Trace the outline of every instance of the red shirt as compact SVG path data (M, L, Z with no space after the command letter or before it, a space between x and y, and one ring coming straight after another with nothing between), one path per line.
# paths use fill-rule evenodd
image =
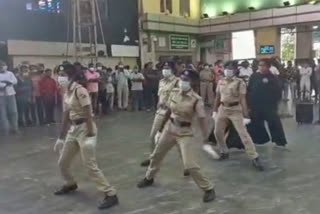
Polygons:
M55 95L58 90L56 81L53 78L49 77L43 77L39 82L39 89L41 96L46 96Z

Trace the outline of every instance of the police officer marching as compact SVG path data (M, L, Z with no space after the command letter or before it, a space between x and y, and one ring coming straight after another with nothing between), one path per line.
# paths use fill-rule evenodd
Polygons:
M154 150L156 145L156 139L158 140L161 134L160 130L164 125L165 121L165 116L168 110L168 102L169 96L171 92L173 89L178 87L179 78L175 76L172 70L173 65L170 64L170 62L166 62L168 63L165 63L162 70L162 74L164 78L160 80L158 93L159 99L157 112L156 112L151 131L150 136L150 142L151 140L150 148L151 154ZM148 159L142 162L140 166L147 167L148 167L150 163L150 159L148 157ZM185 170L184 175L187 176L189 175L188 171Z
M259 157L254 144L245 126L251 122L248 116L248 113L246 99L246 85L243 80L240 79L235 76L235 73L237 69L232 61L230 61L225 64L225 72L224 70L225 77L219 81L216 91L216 98L214 110L212 117L215 121L215 129L214 133L217 141L220 152L220 160L224 160L229 158L228 148L226 144L225 135L225 131L228 125L229 121L231 121L239 135L241 140L244 145L247 154L252 161L253 165L257 170L262 171L265 169L260 162Z
M144 179L139 182L137 186L140 188L150 187L154 182L154 178L159 170L161 163L166 155L174 145L178 145L181 151L184 168L187 169L197 185L205 192L203 199L204 202L209 202L215 200L215 192L213 184L201 173L200 168L193 159L191 145L194 141L193 133L191 127L194 115L198 115L200 126L200 128L205 139L208 131L206 121L206 115L202 98L192 90L192 85L198 74L194 71L189 71L185 71L181 74L178 88L173 89L168 100L168 110L165 116L165 122L167 121L157 145L151 156L151 161Z
M53 149L60 152L59 165L60 170L65 183L61 188L54 193L56 195L64 195L74 191L78 188L77 184L70 172L70 168L72 161L76 154L80 153L83 162L88 171L90 178L96 185L99 191L102 191L105 195L104 199L98 208L101 209L106 209L118 204L118 200L115 189L108 182L103 173L98 167L95 153L97 138L97 129L94 121L93 121L91 101L88 91L84 86L86 85L86 79L83 72L80 70L76 70L74 66L70 64L63 64L63 69L67 75L70 81L67 92L65 93L64 100L64 109L62 127L60 135Z

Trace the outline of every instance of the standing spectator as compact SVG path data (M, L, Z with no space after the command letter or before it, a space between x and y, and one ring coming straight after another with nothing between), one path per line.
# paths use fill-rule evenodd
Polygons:
M131 75L132 87L131 87L133 103L133 110L142 110L143 106L143 82L145 78L144 77L142 73L140 73L139 68L136 66L135 66Z
M318 63L314 70L314 78L315 84L317 88L318 93L318 97L315 97L317 98L315 99L320 101L320 96L319 98L320 94L320 59L318 59Z
M107 71L106 67L104 67L101 63L97 63L96 66L98 74L99 72L100 79L99 77L98 90L98 98L97 109L97 113L101 112L102 114L106 114L107 112L106 92L106 79Z
M277 60L276 58L272 58L271 60L271 64L270 71L273 75L279 76L280 74L279 70L280 66L280 64Z
M213 71L210 69L208 64L204 64L204 69L200 71L200 94L202 98L204 103L209 106L211 106L213 105L214 97L213 89L214 75Z
M67 91L69 83L68 77L64 70L64 68L62 65L58 67L58 74L57 72L58 78L57 76L58 92L57 101L59 108L61 111L62 113L63 107L63 98L65 94Z
M18 122L20 127L34 125L36 121L31 121L30 117L30 113L32 96L32 92L33 86L32 81L29 76L29 71L27 66L23 65L20 67L20 71L17 76L16 95L17 104L18 112Z
M123 64L119 64L118 67L118 69L116 71L117 89L118 105L119 110L123 110L121 109L127 110L128 105L129 91L128 84L128 80L130 77L129 71L126 68L125 70Z
M107 68L106 81L106 101L108 106L111 112L112 110L113 112L114 101L114 97L115 89L114 85L115 81L114 72L113 74L112 68Z
M89 64L89 69L85 72L85 76L88 82L87 85L87 89L91 98L92 106L94 113L97 113L98 96L99 86L99 81L100 75L96 70L94 67L93 63Z
M44 103L45 111L46 118L45 123L49 125L50 124L55 123L54 117L54 113L56 96L58 90L56 81L51 77L52 73L52 69L46 69L43 78L40 80L39 85L40 93Z
M3 132L3 134L7 135L11 130L15 135L18 131L18 117L16 101L14 86L15 85L17 84L17 80L13 73L9 71L7 66L5 62L1 61L0 62L0 132Z
M296 100L297 96L297 81L298 77L297 70L293 66L292 61L288 61L287 64L286 71L288 76L288 80L291 94L291 98L293 101Z
M311 81L312 69L308 63L306 62L304 62L301 69L300 70L300 78L301 76L300 85L300 93L302 94L299 96L303 98L301 99L306 99L310 100L311 98Z
M249 79L252 74L253 74L253 70L250 67L250 65L248 61L246 60L242 62L239 70L239 78L243 79L245 82L246 83L248 84Z
M158 99L158 92L159 82L161 78L161 74L158 70L154 70L153 68L153 64L154 63L150 62L145 65L144 73L143 73L145 80L144 84L145 88L144 88L146 96L146 105L147 111L151 111L152 107L154 107L154 109L157 109Z
M37 121L37 117L38 118L40 126L44 124L44 107L43 100L41 96L39 87L39 83L42 77L42 73L39 72L35 65L30 65L30 76L33 83L33 90L31 104L31 112L32 120Z
M215 78L216 82L217 83L220 79L224 77L224 68L223 61L221 60L217 60L214 65Z
M289 93L289 75L288 70L284 68L284 65L281 70L280 68L280 72L279 79L281 82L283 94L283 101L287 102L288 101L289 101L288 97Z
M185 66L184 62L180 59L178 59L175 64L174 68L174 72L177 77L181 77L180 76L185 69L186 66Z
M256 59L254 59L251 66L253 73L259 72L258 71L259 65L259 61Z

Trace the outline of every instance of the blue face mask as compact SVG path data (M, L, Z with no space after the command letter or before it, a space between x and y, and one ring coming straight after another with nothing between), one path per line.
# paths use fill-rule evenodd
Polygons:
M179 88L183 91L188 91L191 87L191 85L189 81L185 81L181 80L179 82Z

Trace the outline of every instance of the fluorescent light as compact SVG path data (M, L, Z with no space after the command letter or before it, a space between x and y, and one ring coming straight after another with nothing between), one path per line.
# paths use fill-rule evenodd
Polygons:
M314 4L318 1L312 0L314 1L310 1L309 4Z
M312 29L318 29L320 27L316 25L312 27L314 28Z

